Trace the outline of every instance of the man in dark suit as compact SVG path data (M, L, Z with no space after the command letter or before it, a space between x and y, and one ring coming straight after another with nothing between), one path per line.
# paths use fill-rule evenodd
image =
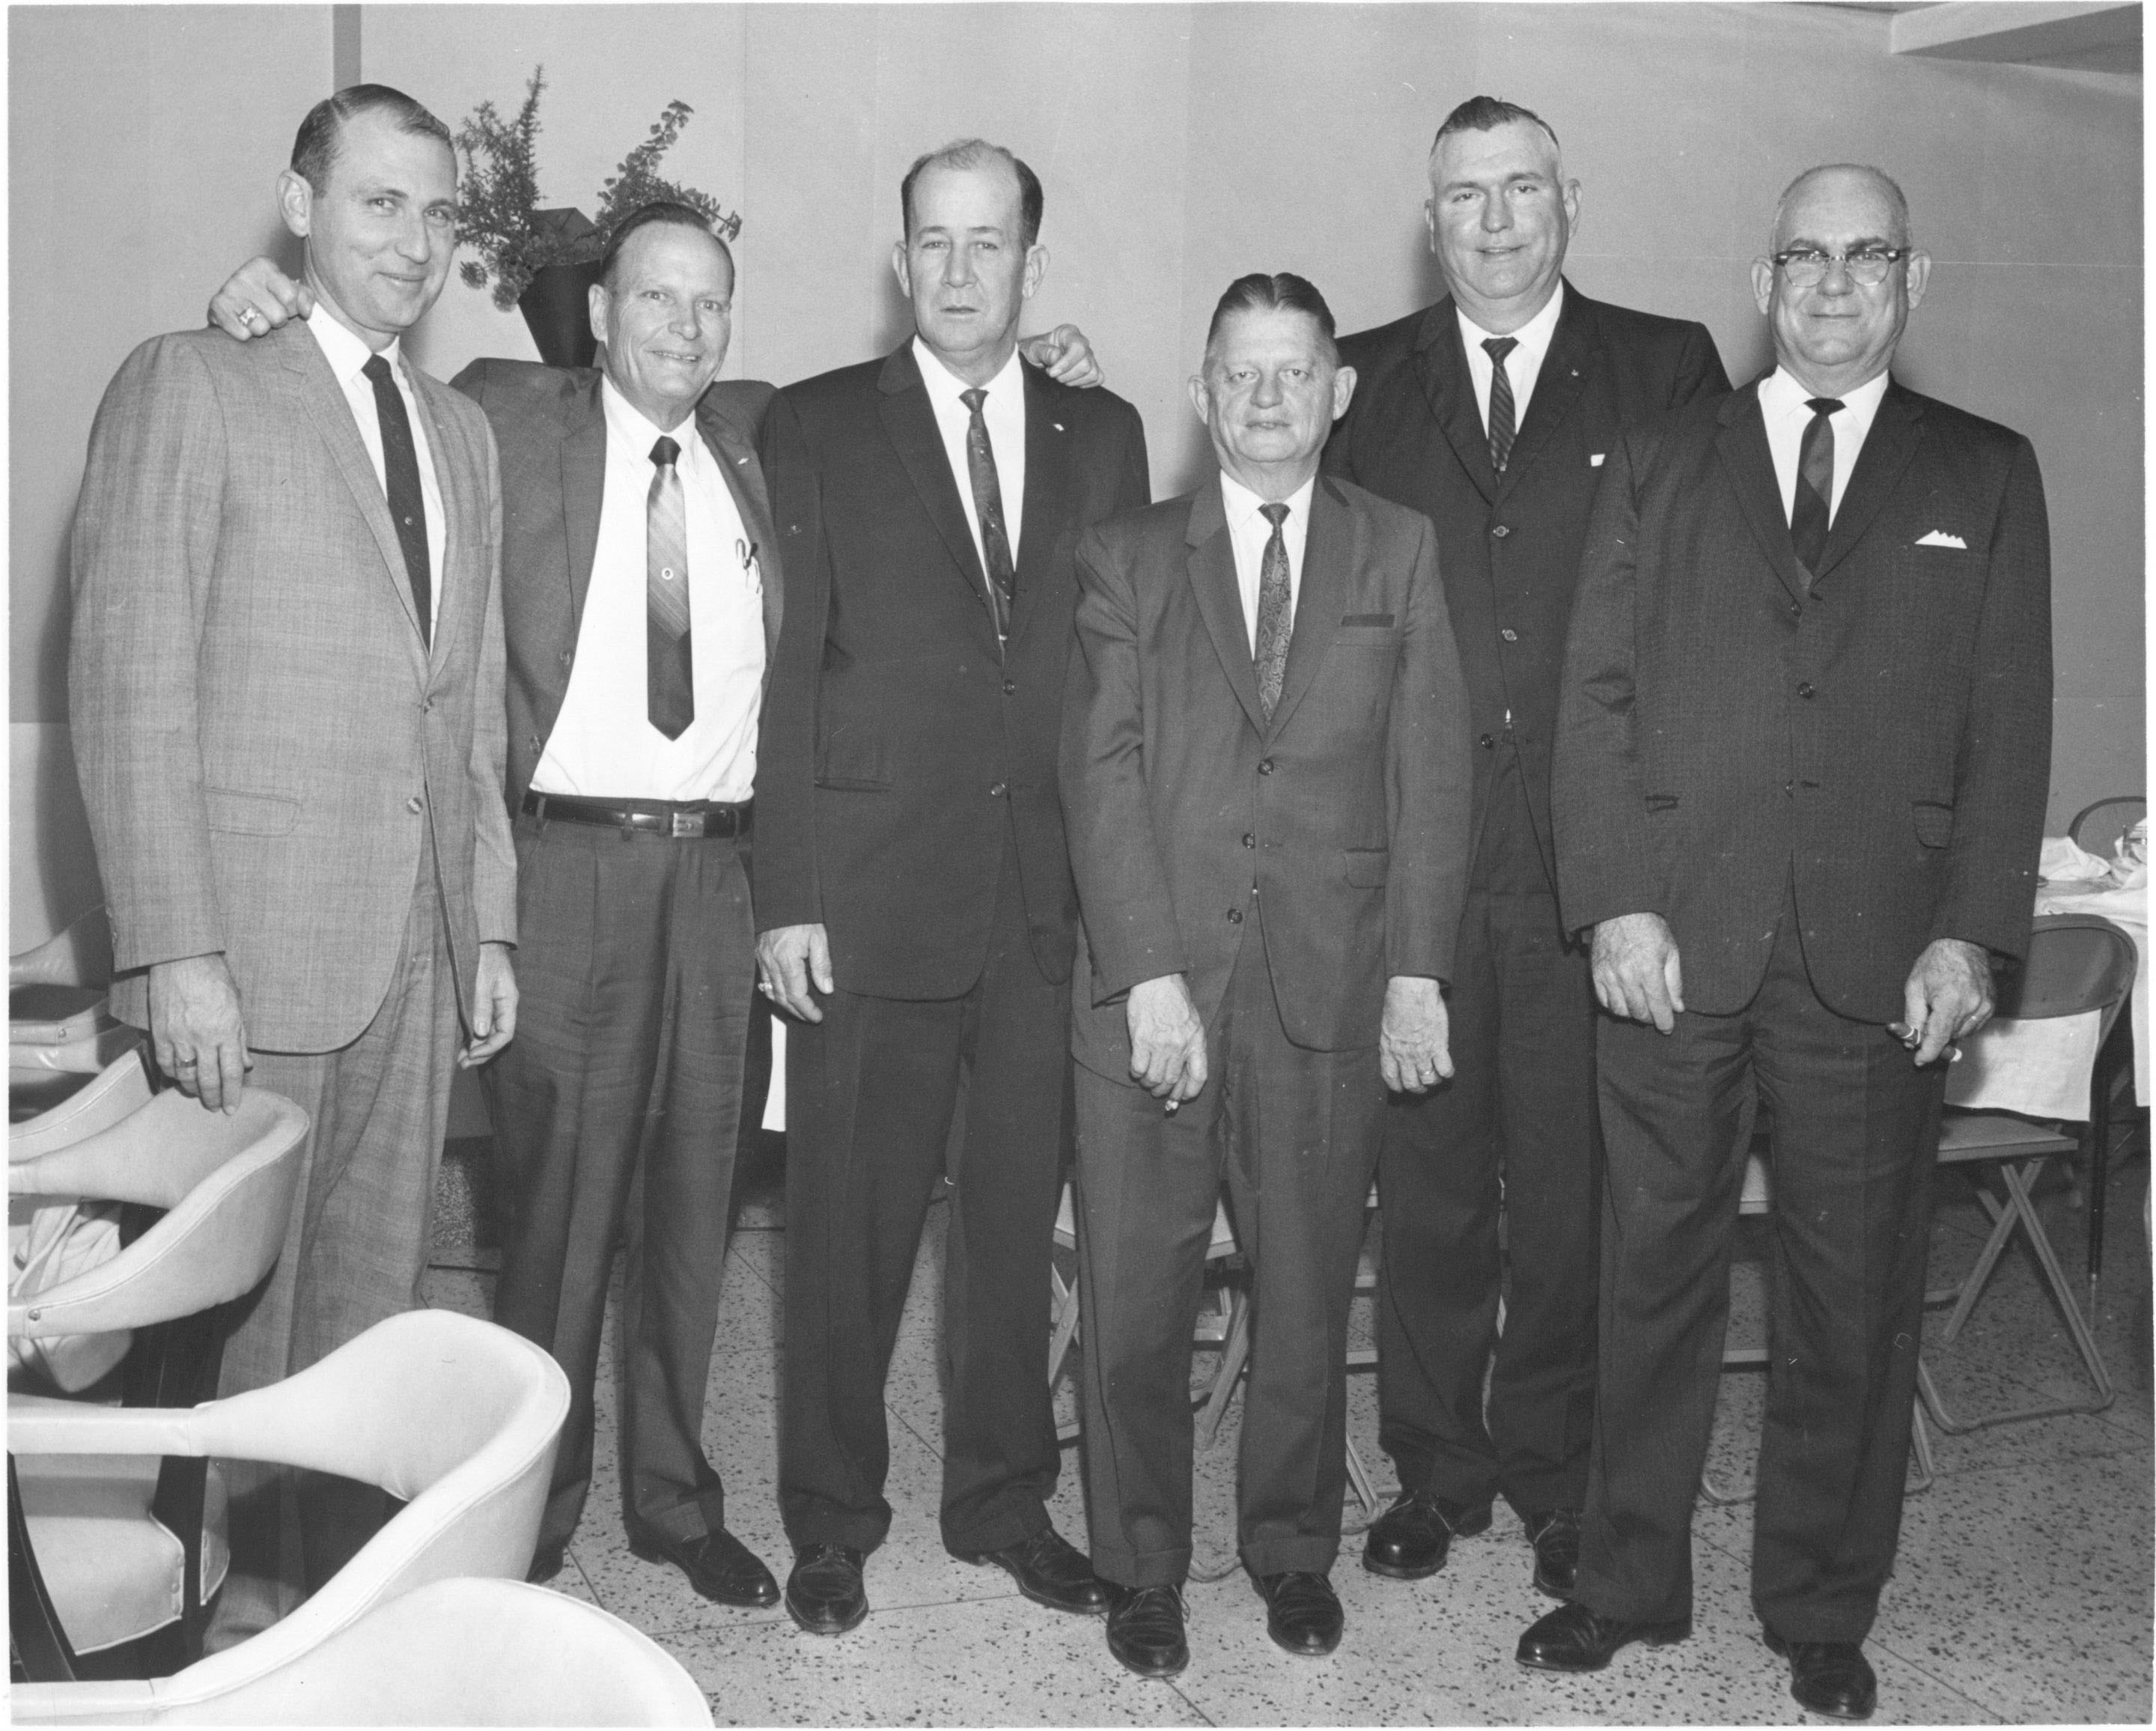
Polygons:
M1558 914L1549 819L1549 759L1565 634L1594 486L1621 426L1728 386L1706 329L1589 300L1561 278L1580 189L1563 175L1554 133L1528 110L1480 95L1455 109L1438 131L1430 164L1429 235L1450 293L1431 306L1341 343L1361 383L1327 450L1327 469L1431 518L1471 704L1474 773L1471 866L1451 989L1455 1078L1427 1094L1395 1097L1386 1111L1378 1179L1385 1224L1377 1307L1381 1440L1399 1472L1402 1494L1367 1535L1364 1566L1395 1579L1419 1579L1442 1567L1451 1537L1485 1531L1498 1493L1519 1513L1535 1553L1535 1585L1560 1597L1572 1588L1594 1400L1595 1214L1599 1150L1594 1107L1593 1002L1584 947L1568 939ZM1509 1273L1504 1329L1498 1333L1501 1211Z
M1897 1547L1920 1336L1933 1164L1948 1046L1989 1015L1992 959L2025 952L2050 765L2049 542L2041 476L2027 439L1896 384L1888 366L1929 274L1898 187L1875 168L1815 168L1784 193L1753 285L1773 333L1778 367L1753 388L1661 418L1628 434L1611 454L1590 526L1566 670L1553 793L1565 919L1592 932L1607 1163L1601 1283L1600 1400L1575 1601L1543 1617L1519 1642L1522 1663L1563 1672L1599 1668L1627 1641L1681 1639L1691 1618L1690 1515L1714 1406L1746 1121L1754 1099L1768 1114L1776 1271L1753 1562L1753 1603L1804 1707L1852 1719L1872 1711L1876 1684L1861 1650Z
M1049 1262L1064 1130L1074 897L1054 771L1073 602L1072 547L1084 527L1148 497L1142 428L1133 408L1108 392L1062 388L1017 356L1018 317L1044 270L1039 181L1008 152L970 140L921 159L904 179L896 273L913 306L917 335L889 357L788 387L767 419L763 456L793 591L765 716L754 888L764 987L800 1023L788 1036L788 1261L779 1494L796 1559L786 1602L804 1630L837 1635L867 1615L861 1563L888 1530L884 1383L934 1178L943 1171L963 1080L965 1130L954 1151L943 1321L948 1367L942 1533L954 1554L1005 1567L1029 1598L1075 1612L1099 1610L1103 1595L1084 1557L1055 1533L1045 1509L1060 1466L1046 1378Z
M1423 1090L1450 1073L1441 981L1450 975L1467 857L1466 708L1429 521L1317 472L1326 436L1356 383L1335 361L1330 310L1309 282L1289 275L1239 279L1219 303L1192 395L1221 467L1196 493L1096 528L1080 547L1079 655L1070 666L1061 772L1085 937L1074 978L1086 1448L1094 1565L1111 1587L1110 1651L1139 1675L1172 1676L1187 1663L1180 1594L1191 1550L1190 1341L1216 1199L1224 1174L1240 1245L1255 1267L1254 1333L1240 1461L1239 1548L1268 1605L1271 1638L1301 1655L1331 1652L1342 1628L1331 1582L1345 1487L1345 1331L1385 1089Z

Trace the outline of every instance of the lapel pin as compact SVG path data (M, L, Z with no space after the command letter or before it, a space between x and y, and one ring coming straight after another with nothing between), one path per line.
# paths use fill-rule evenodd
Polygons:
M1062 424L1057 423L1051 423L1053 429L1060 434L1065 430Z

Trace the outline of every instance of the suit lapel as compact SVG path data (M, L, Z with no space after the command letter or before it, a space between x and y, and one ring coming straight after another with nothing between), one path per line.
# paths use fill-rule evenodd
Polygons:
M1040 610L1070 509L1070 442L1065 430L1053 419L1045 376L1022 362L1025 396L1025 475L1011 637L1015 643Z
M419 625L387 497L362 441L348 399L316 338L303 323L295 321L281 336L281 357L306 413L323 440L372 535L382 560L381 573L412 628L413 656L424 663Z
M1920 402L1892 383L1882 398L1834 518L1817 577L1824 579L1854 548L1897 485L1919 443Z
M880 416L885 430L906 471L923 508L948 548L958 575L978 602L991 636L994 631L984 575L932 405L909 342L889 356L879 379Z
M719 412L699 408L699 429L724 476L748 537L755 549L761 574L767 681L783 617L783 584L778 561L777 540L769 513L762 472L751 443Z
M1218 474L1194 496L1187 535L1188 575L1201 616L1204 619L1229 685L1255 730L1263 734L1267 727L1259 699L1249 636Z
M453 452L449 424L438 412L434 393L440 388L406 359L444 511L442 569L434 574L434 619L429 639L430 660L438 663L444 653L444 640L453 637L456 610L472 593L472 578L464 569L456 526L467 511L462 502L472 496L465 482L465 454L460 439Z
M1716 445L1758 544L1793 600L1802 601L1808 590L1806 578L1794 552L1764 429L1756 383L1726 398L1719 412L1721 426Z
M567 424L561 448L561 487L569 581L570 641L576 640L595 559L603 500L606 430L600 375L595 373L570 403L565 414Z
M1537 375L1527 408L1511 452L1501 487L1509 489L1549 442L1553 431L1569 413L1584 387L1584 375L1593 352L1592 314L1586 301L1567 285L1557 325Z
M1285 724L1311 685L1332 641L1342 614L1348 562L1352 557L1352 531L1343 503L1327 478L1321 476L1313 488L1295 614L1281 691L1268 731L1276 733Z
M1443 429L1471 480L1486 501L1494 497L1499 484L1490 460L1487 434L1481 419L1466 360L1454 303L1449 295L1428 309L1418 339L1418 357L1424 388L1438 424Z

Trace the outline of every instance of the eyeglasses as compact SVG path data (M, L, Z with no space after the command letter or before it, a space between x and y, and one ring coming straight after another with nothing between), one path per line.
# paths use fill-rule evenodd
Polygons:
M1828 254L1812 249L1795 249L1773 254L1772 264L1782 270L1792 286L1810 287L1823 281L1831 265L1841 263L1853 283L1868 287L1882 284L1894 265L1910 256L1912 248L1886 249L1866 247L1845 255Z

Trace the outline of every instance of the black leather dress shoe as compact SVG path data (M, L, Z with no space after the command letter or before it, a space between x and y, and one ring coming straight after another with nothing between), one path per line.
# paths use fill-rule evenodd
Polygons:
M852 1548L832 1544L813 1544L800 1547L785 1589L785 1604L793 1620L805 1632L836 1636L857 1626L869 1612L862 1573L863 1553Z
M1340 1643L1344 1621L1342 1606L1326 1574L1309 1571L1291 1571L1257 1577L1255 1585L1268 1603L1267 1632L1276 1645L1299 1656L1320 1657L1331 1653Z
M1412 1579L1427 1577L1443 1567L1451 1538L1475 1536L1489 1528L1491 1511L1486 1502L1475 1508L1441 1497L1427 1487L1404 1491L1391 1507L1368 1529L1363 1564L1369 1571L1393 1579Z
M1517 1662L1530 1668L1563 1672L1584 1672L1604 1669L1620 1649L1635 1640L1656 1646L1687 1638L1691 1631L1689 1620L1657 1623L1628 1622L1601 1617L1576 1600L1544 1615L1522 1636L1516 1651Z
M629 1546L634 1555L649 1561L671 1563L682 1570L698 1595L716 1602L744 1608L762 1608L778 1603L779 1588L768 1569L733 1535L721 1528L690 1540L670 1540L655 1537L631 1538Z
M1108 1594L1094 1574L1088 1559L1049 1526L1014 1545L993 1552L959 1554L962 1560L976 1564L993 1564L1011 1574L1024 1598L1054 1609L1081 1614L1096 1614L1106 1609Z
M1168 1585L1132 1588L1103 1582L1107 1595L1106 1636L1109 1651L1127 1669L1142 1677L1163 1678L1178 1675L1188 1664L1188 1653L1184 1631L1184 1610L1180 1587Z
M529 1584L543 1585L558 1575L565 1565L567 1547L559 1545L541 1547L535 1554L526 1578Z
M1870 1718L1876 1705L1876 1677L1857 1642L1785 1641L1770 1629L1763 1636L1769 1650L1789 1659L1791 1673L1791 1695L1806 1710L1843 1719L1861 1720Z
M1568 1600L1574 1590L1580 1543L1581 1515L1577 1509L1558 1508L1525 1517L1523 1523L1535 1556L1533 1585L1548 1596Z

